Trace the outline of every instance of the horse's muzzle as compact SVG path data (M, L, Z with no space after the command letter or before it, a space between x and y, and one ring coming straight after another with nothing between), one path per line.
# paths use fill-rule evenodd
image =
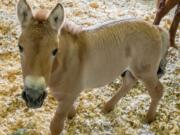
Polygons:
M27 88L25 88L22 93L22 98L25 100L26 104L29 108L35 108L33 109L38 108L40 108L41 107L43 103L45 98L46 98L47 94L48 93L44 90L35 90Z

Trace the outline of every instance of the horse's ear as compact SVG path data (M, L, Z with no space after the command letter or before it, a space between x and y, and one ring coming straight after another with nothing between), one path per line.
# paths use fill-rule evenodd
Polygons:
M18 18L20 22L22 27L27 26L33 17L33 15L30 7L26 1L27 0L19 0L17 7L17 12Z
M63 23L65 16L64 18L65 14L64 16L64 8L63 7L59 2L54 9L53 9L49 15L48 20L51 26L54 30L58 31L61 26Z

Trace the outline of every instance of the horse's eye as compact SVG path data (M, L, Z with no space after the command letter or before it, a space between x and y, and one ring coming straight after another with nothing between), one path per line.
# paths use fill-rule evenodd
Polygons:
M19 50L22 54L23 50L23 47L20 45L18 45Z
M57 53L58 49L57 48L52 51L52 55L55 56Z

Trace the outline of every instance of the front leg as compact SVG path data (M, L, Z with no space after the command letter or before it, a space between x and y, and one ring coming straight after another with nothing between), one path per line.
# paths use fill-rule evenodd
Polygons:
M73 104L69 112L68 113L68 119L72 119L75 115L76 114L76 110L74 105Z
M71 109L73 105L74 99L75 98L70 97L72 98L68 97L65 97L64 99L60 101L54 116L52 121L51 122L50 126L51 134L54 135L60 135L60 134L62 131L64 127L64 122L66 118L68 113Z

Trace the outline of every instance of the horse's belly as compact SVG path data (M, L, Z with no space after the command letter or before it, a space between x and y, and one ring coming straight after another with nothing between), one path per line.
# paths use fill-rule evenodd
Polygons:
M108 58L104 58L106 57L102 55L98 55L97 57L89 61L87 65L86 64L83 73L83 84L85 88L94 88L103 86L113 81L124 71L127 66L127 59L125 59L120 56L118 56L114 55Z
M84 88L95 88L103 86L107 84L108 84L114 80L119 76L121 72L120 71L115 73L116 72L109 74L107 73L109 72L102 73L98 73L100 72L102 71L100 71L98 72L97 71L95 75L95 73L86 73L88 74L84 76L83 84Z

